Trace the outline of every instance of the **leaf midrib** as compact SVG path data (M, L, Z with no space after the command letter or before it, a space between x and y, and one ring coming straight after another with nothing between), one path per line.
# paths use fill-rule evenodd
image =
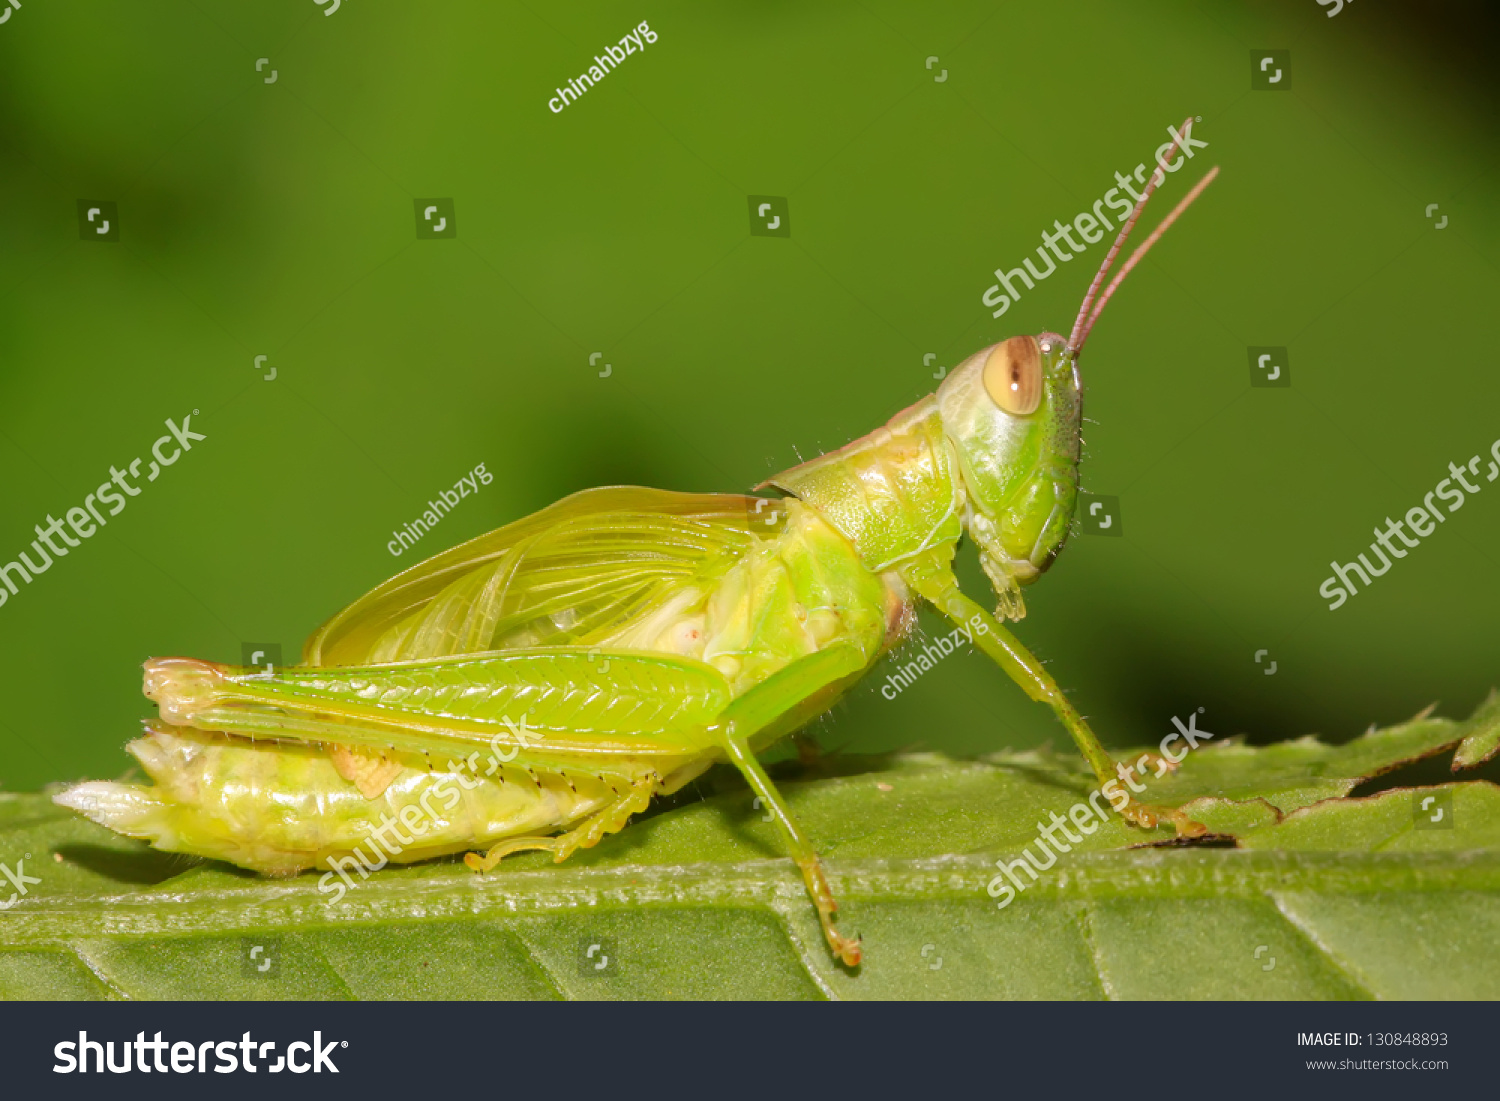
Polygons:
M77 898L24 899L3 915L7 947L60 943L79 937L218 934L235 930L336 928L494 916L517 916L594 908L700 906L738 906L792 913L807 905L800 877L791 861L778 859L724 864L691 864L605 869L549 869L486 877L396 880L377 878L351 891L337 911L326 906L313 881ZM1118 898L1159 898L1166 887L1174 898L1255 898L1302 890L1326 894L1500 890L1500 854L1491 850L1389 853L1246 851L1138 850L1083 854L1064 859L1024 892L1027 899L1093 901ZM913 859L863 859L829 865L830 878L848 921L857 925L860 907L912 901L982 899L995 871L996 853Z

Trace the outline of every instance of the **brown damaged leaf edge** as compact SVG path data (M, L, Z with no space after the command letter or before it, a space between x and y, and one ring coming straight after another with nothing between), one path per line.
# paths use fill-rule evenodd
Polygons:
M1214 830L1202 837L1178 837L1137 843L1129 848L1178 848L1206 845L1238 844L1236 836L1270 831L1331 805L1347 806L1388 802L1393 795L1409 796L1420 791L1444 791L1459 786L1500 790L1484 779L1464 785L1440 785L1434 788L1406 786L1352 798L1347 795L1360 784L1456 748L1451 770L1456 773L1483 763L1495 754L1493 746L1482 756L1472 751L1467 761L1461 757L1466 748L1500 740L1500 692L1493 690L1470 718L1461 722L1431 718L1437 704L1430 705L1406 722L1386 729L1372 726L1352 742L1330 747L1310 736L1278 745L1309 748L1326 748L1330 755L1322 764L1333 764L1337 755L1359 752L1378 741L1431 727L1435 738L1418 749L1387 758L1347 776L1317 776L1318 781L1343 787L1344 792L1292 807L1279 807L1268 795L1242 801L1213 794L1201 795L1182 803L1179 809L1195 818L1211 822L1222 817L1214 811L1248 809L1257 803L1271 814L1271 820L1238 831ZM1179 782L1191 779L1191 764L1213 763L1214 753L1255 751L1235 738L1196 751L1183 766ZM1153 782L1149 777L1145 782L1149 790Z

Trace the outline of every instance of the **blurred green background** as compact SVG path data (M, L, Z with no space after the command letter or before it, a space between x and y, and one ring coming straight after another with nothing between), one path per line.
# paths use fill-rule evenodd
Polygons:
M1085 490L1120 497L1124 538L1078 535L1031 593L1020 632L1111 743L1156 741L1193 707L1207 730L1269 740L1315 731L1340 739L1435 702L1460 717L1500 678L1500 483L1490 486L1373 586L1333 613L1317 592L1333 558L1349 561L1447 474L1500 437L1500 393L1489 323L1499 284L1493 23L1480 6L1351 3L1333 19L1317 3L538 3L345 0L331 17L310 0L170 0L103 3L27 1L0 30L0 561L14 560L49 513L59 518L186 414L206 437L88 541L0 607L0 787L119 775L141 716L140 661L175 653L239 662L243 641L279 641L291 655L317 623L398 569L589 485L635 482L685 490L736 490L871 429L936 385L931 372L1000 337L1069 326L1104 246L1044 281L997 321L980 301L996 267L1017 267L1045 229L1086 209L1191 114L1206 149L1164 186L1151 224L1213 163L1223 175L1118 293L1087 347ZM870 750L917 743L961 753L1066 740L1049 716L977 656L960 655L888 703L873 676L819 730L825 744ZM400 560L386 550L394 530L481 461L496 477ZM546 106L555 88L644 19L660 37L559 115ZM1250 387L1250 345L1290 348L1290 388ZM786 196L791 236L751 237L746 197ZM1287 91L1251 91L1251 50L1291 50ZM80 240L78 199L117 203L119 242ZM419 241L413 202L452 198L457 238ZM966 551L965 585L986 591Z

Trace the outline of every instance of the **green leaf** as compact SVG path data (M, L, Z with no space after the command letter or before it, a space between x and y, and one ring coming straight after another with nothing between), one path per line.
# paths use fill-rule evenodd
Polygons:
M701 782L726 789L702 799L688 793L558 867L540 853L517 855L483 877L450 860L377 872L332 907L314 875L269 881L217 864L155 852L52 805L43 795L0 795L0 861L42 880L0 915L0 997L22 998L1492 998L1500 995L1500 787L1477 781L1349 796L1361 782L1458 745L1482 747L1496 727L1494 696L1467 724L1422 717L1333 747L1308 738L1262 748L1213 737L1171 773L1149 779L1142 800L1182 806L1214 832L1207 844L1182 844L1166 828L1146 833L1111 817L1030 882L1003 909L987 889L1004 884L995 862L1039 853L1037 826L1086 806L1093 781L1076 758L1035 751L961 762L927 754L832 760L779 781L801 823L822 851L841 907L839 925L864 937L865 963L855 972L837 965L827 951L800 879L770 825L727 769Z
M1500 692L1493 691L1463 728L1464 739L1455 754L1455 768L1472 768L1500 753Z

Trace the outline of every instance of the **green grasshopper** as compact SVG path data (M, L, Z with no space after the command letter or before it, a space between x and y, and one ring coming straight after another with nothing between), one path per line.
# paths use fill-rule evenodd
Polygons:
M1214 176L1207 174L1128 260L1102 295L1099 287L1163 173L1154 173L1085 296L1071 335L1015 336L971 355L931 394L866 436L767 481L787 496L698 495L624 486L586 490L398 574L335 615L305 643L302 665L267 672L175 657L146 663L145 692L161 715L130 748L155 784L79 783L56 796L56 802L165 850L210 856L275 876L327 865L319 889L338 891L386 864L464 851L477 872L520 849L550 849L558 861L620 829L655 797L676 791L720 760L733 763L774 818L803 877L831 951L849 967L861 962L861 943L834 928L835 900L815 850L756 755L827 709L910 631L919 599L951 619L1032 698L1053 708L1125 819L1148 828L1165 816L1184 834L1203 830L1180 812L1140 805L1119 787L1111 757L1041 664L1000 622L1025 615L1021 591L1054 560L1069 532L1077 494L1081 401L1077 361L1092 326L1123 277ZM950 567L966 531L999 598L993 617L962 592Z

